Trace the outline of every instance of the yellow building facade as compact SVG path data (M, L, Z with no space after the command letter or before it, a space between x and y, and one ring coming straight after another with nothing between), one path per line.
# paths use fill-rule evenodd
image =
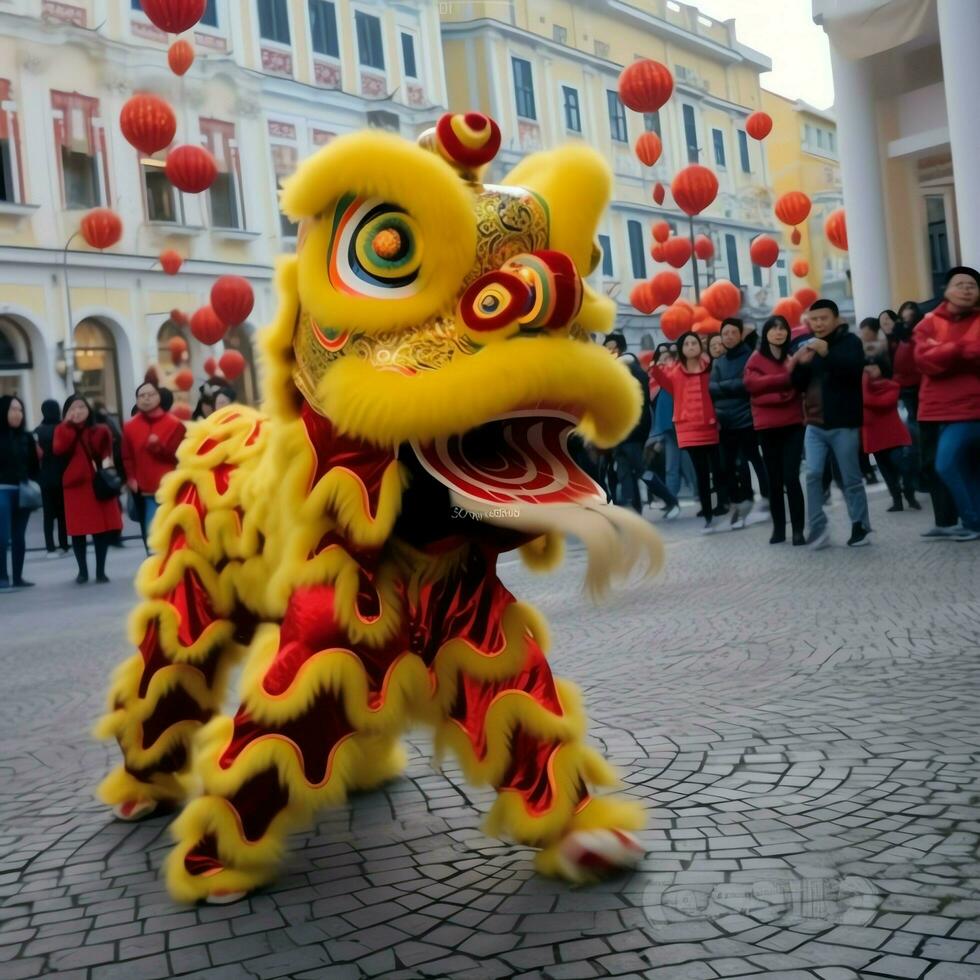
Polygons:
M843 310L853 310L847 267L847 255L830 245L823 232L824 221L829 214L843 206L843 194L838 156L836 125L832 113L817 109L799 100L790 100L763 89L761 106L773 119L773 130L764 142L773 197L796 190L806 193L813 203L810 218L801 228L801 243L794 248L786 238L786 250L780 258L786 262L779 271L781 276L789 275L791 292L806 285L828 298L834 299ZM799 257L809 264L809 275L802 280L791 274L792 262Z
M368 0L208 0L203 20L183 36L195 46L195 63L182 79L170 73L165 56L170 39L149 22L136 0L7 0L0 4L0 393L16 392L25 398L33 424L42 399L81 390L117 415L128 415L136 383L152 363L173 375L165 341L178 330L169 317L173 308L189 313L207 303L211 284L223 273L243 274L253 285L256 305L249 322L230 331L224 343L208 349L190 338L191 367L202 380L204 360L230 346L243 352L251 367L237 384L241 398L255 400L259 383L252 358L252 335L273 313L272 269L275 255L293 249L295 229L278 212L277 185L299 161L338 134L374 125L415 137L445 112L446 96L437 4L431 0L408 0L397 4ZM165 151L145 159L123 139L118 122L123 103L138 90L167 97L179 118L175 142L206 145L218 162L219 176L208 192L196 195L174 191L161 172ZM93 207L110 207L120 215L124 230L121 242L104 252L92 251L77 233L83 215ZM156 259L163 249L176 249L185 259L176 277L164 275Z
M600 235L604 256L595 284L618 302L618 321L632 343L655 341L658 318L641 316L627 304L632 285L660 269L649 256L651 223L665 217L682 235L688 232L687 218L672 203L669 192L664 206L656 206L651 194L657 181L668 187L673 176L690 162L699 162L715 170L721 187L715 204L695 220L695 233L711 235L716 257L700 270L701 286L715 278L729 278L743 286L746 313L761 314L780 291L776 270L762 270L749 262L750 239L761 233L782 234L772 214L767 160L761 145L745 134L745 118L763 105L758 75L771 67L769 59L737 42L734 21L720 22L703 16L695 7L666 0L516 0L512 4L487 1L441 3L443 42L450 108L459 111L474 108L488 113L499 121L505 138L490 178L501 175L527 152L580 140L601 151L609 163L615 178L613 200ZM668 66L676 82L673 97L654 117L624 109L617 96L620 70L638 58L652 58ZM653 168L644 167L634 154L635 141L647 127L660 133L664 152ZM694 296L690 265L682 271L686 296Z

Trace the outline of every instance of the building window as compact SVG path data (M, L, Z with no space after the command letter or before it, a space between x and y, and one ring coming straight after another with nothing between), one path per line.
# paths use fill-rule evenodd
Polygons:
M611 243L610 236L601 234L597 236L602 254L601 265L601 274L605 277L612 277L614 273Z
M567 86L562 86L564 110L565 126L568 131L581 133L581 124L579 98L577 90Z
M16 202L16 197L10 143L9 139L0 139L0 201L9 202Z
M729 276L729 280L736 285L741 285L738 261L737 245L735 236L731 234L726 234L725 238L726 252Z
M259 31L261 38L287 45L290 43L290 34L288 16L287 0L258 0Z
M635 220L628 220L627 224L633 279L646 279L646 272L645 253L642 227L640 222Z
M536 120L536 113L534 96L531 64L526 60L514 57L512 58L517 114L525 119Z
M208 191L212 226L223 229L242 229L246 228L241 180L240 161L236 143L234 124L212 119L201 118L200 125L206 148L212 153L218 165L218 174Z
M835 133L832 131L828 131L827 138L828 136L828 147L831 152L836 152L836 146Z
M753 286L760 287L763 285L762 268L758 265L752 262L752 266Z
M65 204L68 209L83 209L108 203L108 185L104 178L106 173L104 135L98 124L99 101L79 94L51 91L54 118L55 142L59 148Z
M298 161L298 150L295 144L289 143L273 142L271 146L273 165L273 170L276 180L276 197L278 201L278 193L283 181L295 172ZM298 226L288 218L280 210L280 234L285 239L297 238Z
M553 27L553 39L560 44L567 44L568 33L565 27L555 24Z
M722 131L718 129L712 129L712 136L715 162L718 167L725 168L726 162L724 140Z
M660 114L658 110L653 112L647 112L643 114L644 128L646 132L653 132L662 137Z
M377 17L356 10L355 15L356 30L360 65L385 71L385 64L382 37L381 20Z
M336 13L334 3L327 0L309 0L309 16L313 50L317 53L337 58L339 57L339 44L336 19Z
M401 35L401 40L404 74L410 78L418 78L415 53L414 39L412 35L404 32Z
M165 175L162 160L145 159L141 161L144 185L147 219L152 222L180 223L181 219L176 191Z
M62 146L61 158L64 182L66 209L85 209L94 207L99 204L98 170L95 156L83 152L71 150Z
M777 260L777 278L779 295L782 298L789 296L789 287L788 278L786 274L786 263L785 259L781 258Z
M741 168L744 173L751 173L748 142L746 132L741 129L737 131L738 135L738 140Z
M615 141L622 142L628 142L627 122L624 108L617 91L607 90L607 101L609 116L611 138Z
M816 128L816 135L817 145L820 149L824 147L825 137L825 131L821 128Z
M215 28L218 28L218 22L216 4L216 0L206 0L205 9L198 24Z
M683 117L688 160L689 163L697 163L699 156L697 129L694 108L688 104L683 104Z
M0 201L9 202L17 202L23 196L23 177L19 152L19 130L16 113L13 107L8 111L3 105L11 101L11 85L9 80L0 78Z
M594 42L594 51L596 56L605 59L609 59L609 47L608 43L596 40Z

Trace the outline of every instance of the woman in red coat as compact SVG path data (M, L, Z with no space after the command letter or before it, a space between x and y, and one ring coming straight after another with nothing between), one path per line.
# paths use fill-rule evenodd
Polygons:
M901 386L891 376L891 370L886 354L868 359L863 378L863 406L862 449L865 454L873 454L893 500L889 512L903 511L902 488L911 509L921 509L915 497L914 486L907 466L903 465L903 448L912 445L912 438L897 412Z
M770 504L773 526L770 544L784 543L786 539L784 492L789 502L793 546L805 545L805 503L799 475L803 449L804 432L801 393L792 385L791 372L795 359L789 355L791 332L787 319L777 315L769 318L764 324L759 349L748 359L742 379L749 394L753 421L770 485Z
M53 453L66 458L63 482L67 531L71 537L78 568L77 582L82 585L89 580L86 556L87 536L92 534L96 560L96 582L108 583L105 571L106 554L113 534L122 529L120 506L116 499L101 500L96 497L93 486L93 478L97 468L112 464L112 436L107 426L95 424L90 406L82 396L72 395L65 402L62 421L55 430L53 440Z
M674 400L673 419L679 447L687 450L694 466L700 502L705 521L703 533L711 533L716 530L712 523L711 485L721 486L721 471L719 451L719 430L713 402L709 393L710 357L703 353L699 336L692 332L686 332L677 339L679 358L676 363L666 366L651 364L652 377L670 392Z
M129 489L138 499L144 538L147 534L157 509L156 493L163 477L176 467L176 453L185 433L184 425L175 417L162 409L160 389L151 382L145 382L136 389L137 413L124 425L122 455Z

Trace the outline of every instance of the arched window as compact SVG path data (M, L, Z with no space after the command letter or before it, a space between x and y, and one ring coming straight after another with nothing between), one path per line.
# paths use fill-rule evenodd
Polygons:
M246 367L242 374L229 385L236 391L238 401L251 405L257 404L260 398L254 354L248 328L245 323L229 328L224 339L224 346L226 350L235 350L242 354L245 359Z
M30 343L26 333L14 319L0 315L0 395L15 394L23 398L25 391L25 373L30 371L33 365Z
M80 322L74 329L74 349L73 354L75 391L83 396L95 407L96 403L103 404L109 414L121 420L122 414L116 345L111 333L105 325L95 318L89 318ZM128 419L128 409L124 415Z

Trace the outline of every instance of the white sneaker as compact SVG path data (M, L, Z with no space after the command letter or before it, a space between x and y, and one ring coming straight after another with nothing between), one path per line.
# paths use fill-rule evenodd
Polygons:
M760 510L753 510L753 512L746 517L744 521L744 525L746 527L769 522L771 517L768 511L764 512Z
M830 546L830 535L829 528L826 528L817 535L810 537L807 542L809 549L815 551L822 550Z
M730 530L734 531L735 530L744 529L746 526L746 519L737 515L737 513L733 515L730 525Z
M674 520L680 516L681 510L679 503L677 503L663 514L664 520Z

